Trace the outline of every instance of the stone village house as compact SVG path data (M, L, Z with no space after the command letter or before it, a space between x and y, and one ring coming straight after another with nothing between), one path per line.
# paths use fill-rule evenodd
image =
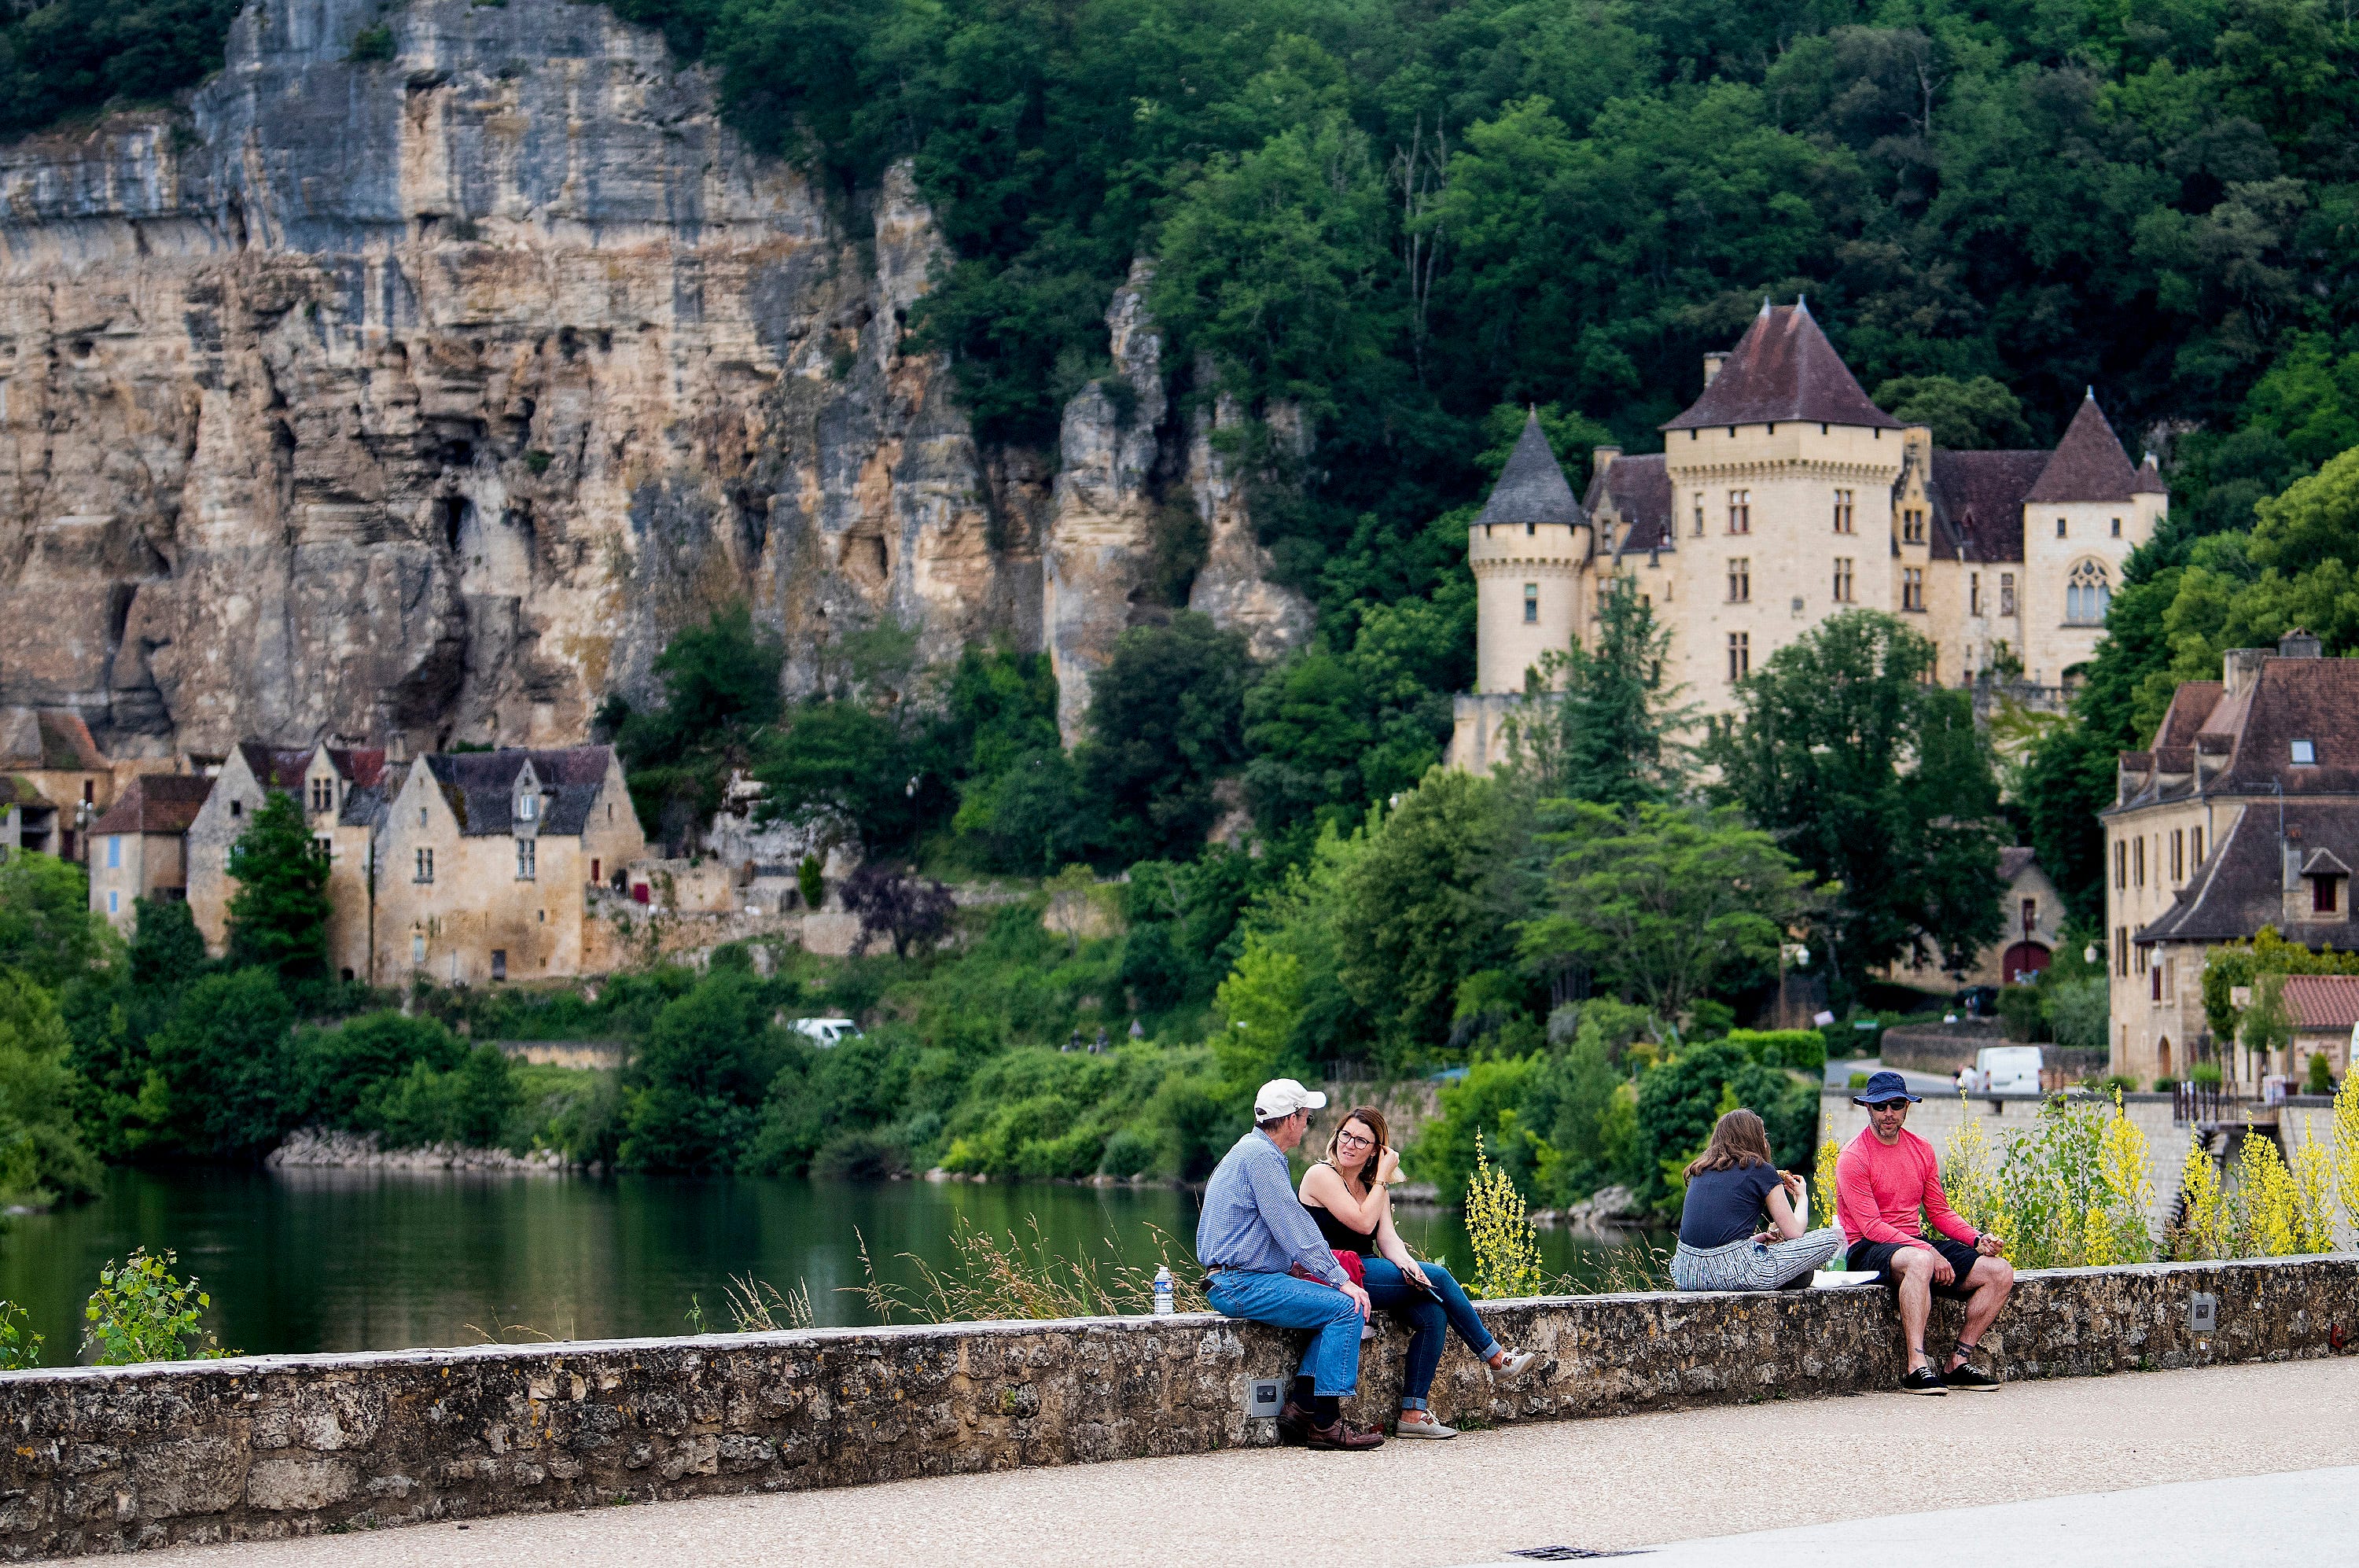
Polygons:
M89 830L89 886L91 908L127 936L134 926L136 900L142 898L172 900L187 898L186 837L216 781L200 775L148 775L135 777Z
M584 929L592 886L621 885L625 868L646 856L646 842L612 748L601 746L429 755L399 764L375 749L274 749L248 743L227 757L187 833L188 897L199 928L216 954L226 947L228 906L235 886L227 870L229 851L272 789L300 800L315 841L330 861L330 964L347 977L396 987L422 974L441 984L566 976L584 972Z
M2152 457L2135 468L2093 397L2083 402L2054 451L1952 452L1934 446L1929 428L1904 426L1868 398L1805 307L1765 307L1732 351L1705 356L1705 385L1695 404L1664 426L1665 452L1634 457L1599 447L1585 500L1577 500L1535 419L1526 430L1470 532L1469 557L1477 589L1477 690L1456 699L1451 765L1481 773L1505 756L1505 730L1542 654L1594 639L1599 598L1616 577L1630 580L1670 634L1668 681L1706 717L1733 710L1737 681L1822 620L1858 606L1892 612L1935 645L1937 679L1967 686L1984 672L2020 673L2052 698L2071 670L2092 657L2125 560L2165 516L2168 493Z
M2359 866L2359 661L2321 659L2320 639L2296 630L2273 649L2244 648L2225 653L2222 679L2180 684L2148 749L2120 754L2115 802L2104 811L2113 1071L2142 1081L2181 1076L2205 1052L2221 1064L2224 1085L2252 1094L2263 1075L2288 1070L2286 1062L2263 1062L2236 1042L2211 1040L2203 1007L2201 975L2213 947L2252 940L2265 926L2310 947L2359 948L2351 909L2353 868ZM2347 1060L2347 1029L2340 1051L2331 1060Z

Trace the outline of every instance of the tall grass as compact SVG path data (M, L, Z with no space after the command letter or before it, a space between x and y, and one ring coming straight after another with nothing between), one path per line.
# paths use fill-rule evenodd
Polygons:
M1040 1230L1036 1217L1027 1216L1027 1235L977 1230L962 1215L951 1231L951 1261L940 1268L910 1253L899 1255L919 1276L914 1288L881 1279L863 1237L859 1245L865 1283L841 1289L861 1297L878 1322L936 1323L1139 1314L1152 1312L1155 1269L1109 1255L1058 1255ZM1161 1267L1170 1269L1175 1286L1175 1311L1190 1312L1208 1310L1202 1278L1190 1252L1159 1227L1149 1225Z

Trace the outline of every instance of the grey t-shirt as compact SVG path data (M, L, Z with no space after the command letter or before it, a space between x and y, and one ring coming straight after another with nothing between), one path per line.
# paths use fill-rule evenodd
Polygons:
M1689 1180L1678 1240L1694 1249L1706 1250L1741 1240L1757 1232L1767 1195L1780 1185L1780 1173L1774 1165L1763 1164L1699 1173Z

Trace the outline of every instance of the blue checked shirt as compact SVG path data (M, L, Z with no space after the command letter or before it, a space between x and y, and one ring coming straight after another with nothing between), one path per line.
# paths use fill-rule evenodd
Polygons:
M1312 1277L1341 1289L1348 1280L1318 1227L1296 1195L1287 1156L1258 1127L1244 1136L1222 1160L1207 1183L1196 1241L1199 1260L1206 1269L1225 1268L1255 1272L1283 1273L1297 1265Z

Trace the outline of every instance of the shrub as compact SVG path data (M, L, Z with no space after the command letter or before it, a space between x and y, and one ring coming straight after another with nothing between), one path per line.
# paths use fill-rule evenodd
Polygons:
M1953 1205L1967 1221L2001 1237L2009 1259L2019 1268L2074 1267L2150 1261L2156 1248L2147 1218L2153 1203L2144 1134L2120 1107L2072 1103L2060 1095L2044 1104L2032 1127L2010 1138L1994 1170L1980 1121L1968 1115L1951 1139L1942 1179Z
M1154 1167L1158 1152L1157 1139L1138 1127L1125 1127L1116 1131L1107 1139L1100 1164L1100 1172L1111 1177L1128 1179L1145 1174Z
M2322 1053L2312 1053L2309 1058L2305 1091L2311 1095L2324 1096L2333 1093L2333 1086L2328 1057Z
M810 1170L812 1177L825 1181L875 1182L909 1174L908 1149L883 1130L864 1129L841 1132L829 1138L813 1155Z
M379 26L362 30L355 37L347 58L349 61L358 64L381 63L392 60L396 54L395 41L390 27Z
M797 866L798 888L806 909L818 910L824 907L825 888L822 863L817 855L806 855Z
M2005 1038L2011 1041L2027 1043L2041 1040L2046 1033L2046 1020L2038 988L2027 986L2007 986L2000 991L1997 1007Z
M2058 981L2048 987L2046 1005L2054 1041L2062 1046L2088 1049L2104 1047L2109 1034L2109 989L2104 976L2093 975L2082 979Z
M2171 1256L2181 1260L2200 1260L2226 1257L2232 1243L2232 1223L2219 1171L2209 1153L2201 1133L2190 1136L2189 1151L2183 1162L2180 1180L2181 1216L2170 1237Z
M1815 1073L1823 1072L1827 1060L1827 1041L1823 1032L1814 1029L1760 1031L1737 1029L1725 1033L1724 1042L1743 1049L1753 1061L1764 1065Z
M111 1262L101 1270L98 1287L85 1305L83 1352L101 1367L217 1357L227 1355L200 1321L212 1303L194 1278L183 1282L170 1272L177 1257L170 1249L151 1257L143 1247L119 1264Z
M1506 1173L1489 1163L1479 1132L1475 1140L1475 1162L1466 1188L1466 1222L1475 1264L1473 1276L1465 1289L1475 1299L1520 1299L1540 1294L1548 1283L1540 1263L1537 1236L1527 1215L1524 1200Z
M2222 1070L2218 1063L2213 1062L2199 1062L2189 1070L2189 1081L2197 1085L2215 1089L2219 1088L2223 1081Z

